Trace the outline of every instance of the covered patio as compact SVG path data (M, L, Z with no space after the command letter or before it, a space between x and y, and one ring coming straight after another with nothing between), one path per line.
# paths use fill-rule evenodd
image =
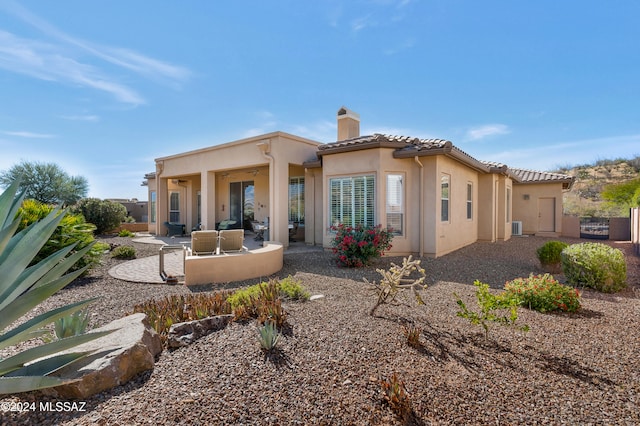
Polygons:
M305 240L304 201L305 169L302 164L316 155L317 142L280 132L265 135L156 159L156 171L145 176L149 188L150 212L149 232L159 235L189 234L192 230L241 229L255 231L256 224L261 225L265 240L278 242L287 247L291 238L297 241Z

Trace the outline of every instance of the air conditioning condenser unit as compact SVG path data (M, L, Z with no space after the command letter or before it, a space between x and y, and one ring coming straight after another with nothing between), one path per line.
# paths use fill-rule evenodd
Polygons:
M512 221L512 235L517 236L522 236L522 221Z

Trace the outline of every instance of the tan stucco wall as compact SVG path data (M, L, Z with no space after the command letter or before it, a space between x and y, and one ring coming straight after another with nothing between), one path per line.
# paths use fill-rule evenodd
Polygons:
M564 215L562 221L562 236L566 237L575 238L580 238L580 219L578 216L574 216Z
M376 210L375 223L386 226L386 176L390 173L399 173L405 176L405 191L404 234L393 238L393 246L389 253L393 255L405 255L423 252L426 256L440 256L476 241L478 237L477 225L478 217L478 172L452 159L442 156L427 156L418 158L423 167L422 175L424 179L420 185L420 167L413 158L401 159L393 158L393 149L379 148L323 156L323 193L322 197L323 213L323 220L316 223L316 227L321 227L323 247L330 247L333 234L329 230L329 182L330 178L361 175L374 175L376 180ZM445 223L441 222L440 177L443 172L451 176L450 219ZM473 212L471 221L466 218L467 182L473 184Z
M478 220L478 240L493 242L497 240L497 221L496 214L498 181L500 177L496 174L481 174L478 179L478 212L477 216Z
M562 200L563 192L561 183L547 183L543 184L513 184L513 220L523 221L523 234L535 234L539 232L539 200L542 198L554 198L556 207L555 218L555 233L562 234L563 215ZM528 195L528 200L524 198Z
M275 242L265 242L262 248L250 251L218 255L200 256L185 256L185 285L189 286L213 283L224 283L240 281L256 278L267 277L280 271L283 266L283 244Z
M149 219L148 228L148 232L155 234L157 229L157 217L155 222L151 222L152 217L152 201L151 203L152 198L151 194L157 191L157 179L147 179L148 199L149 200L148 207L148 215Z
M442 156L437 156L437 170L435 186L435 220L430 223L435 223L436 227L434 246L435 251L428 251L429 255L441 256L477 241L478 237L478 172L452 159ZM449 221L445 222L441 221L441 177L446 174L450 177ZM472 183L473 193L473 203L472 219L467 219L467 183Z
M289 237L288 222L288 192L290 165L298 167L296 174L303 172L300 168L305 161L314 160L318 142L279 132L269 134L156 159L158 210L158 223L162 224L168 218L168 192L176 187L171 180L178 179L186 181L179 184L181 193L181 216L190 231L197 223L197 190L202 192L202 224L205 229L214 229L215 223L228 217L229 181L254 180L256 202L260 204L260 209L256 208L256 219L261 220L270 217L270 238L287 246ZM259 174L255 176L249 172L258 168ZM221 210L224 203L225 211ZM247 176L240 176L243 172ZM163 228L156 231L163 232Z

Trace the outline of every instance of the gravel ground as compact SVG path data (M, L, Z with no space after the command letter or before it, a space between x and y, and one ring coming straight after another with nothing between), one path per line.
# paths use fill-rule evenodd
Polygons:
M86 412L52 413L0 413L2 424L132 425L137 424L249 425L330 424L343 425L402 424L383 400L380 382L395 373L405 384L413 409L409 424L640 424L640 261L628 243L610 243L626 252L630 287L614 296L583 290L581 310L574 314L543 314L522 308L519 318L532 329L527 333L495 326L486 341L481 329L456 316L457 307L453 293L459 294L469 306L475 307L473 280L478 279L500 289L506 280L539 272L534 250L547 240L531 236L498 243L477 243L438 259L424 259L429 287L424 293L425 306L382 306L374 319L368 313L375 299L361 279L377 280L376 268L344 269L333 265L330 252L287 254L281 277L292 274L312 293L326 297L305 303L286 303L291 329L279 342L279 350L267 358L259 348L255 323L234 324L185 348L161 353L154 370L125 385L86 400ZM118 261L105 257L104 265L49 300L43 309L96 295L102 297L92 308L92 323L100 326L131 311L133 304L169 294L190 292L185 287L121 282L106 273ZM421 347L409 347L401 329L408 322L422 328ZM1 401L51 401L36 393ZM139 256L157 254L157 248L134 243ZM374 266L384 268L401 259L384 257ZM106 242L129 243L118 237Z

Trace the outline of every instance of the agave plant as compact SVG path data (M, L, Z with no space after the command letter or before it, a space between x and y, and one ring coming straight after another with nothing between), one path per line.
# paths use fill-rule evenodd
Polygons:
M14 181L0 196L0 350L48 333L44 327L56 321L88 306L94 299L73 303L38 315L7 331L8 327L45 300L82 274L86 267L67 274L66 271L91 249L91 244L73 253L74 245L68 246L52 254L34 265L28 266L52 234L64 216L58 208L43 219L16 233L20 223L19 209L24 198L24 191L18 193L19 181ZM58 370L86 356L89 352L72 352L72 348L89 341L103 336L109 332L97 332L70 337L27 349L0 361L0 394L17 393L61 385L67 381L51 375Z

